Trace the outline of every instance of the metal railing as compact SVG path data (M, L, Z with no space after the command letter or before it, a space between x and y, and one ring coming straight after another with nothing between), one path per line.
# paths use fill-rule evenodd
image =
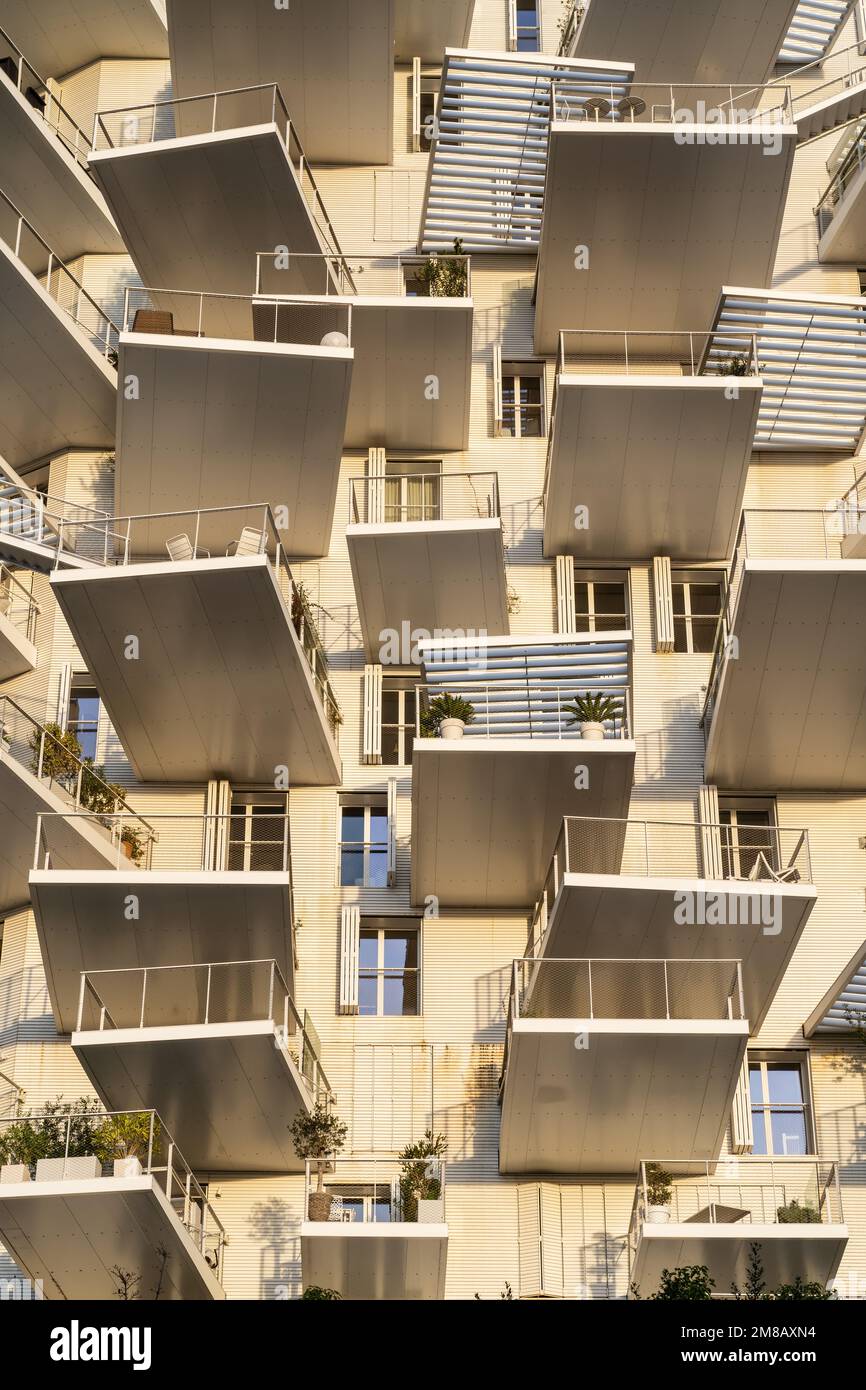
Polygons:
M69 502L18 484L7 477L0 463L0 534L54 549L59 543L61 522L67 522L67 538L73 524L77 523L85 528L94 522L102 522L108 517L108 513Z
M297 1066L312 1101L332 1095L316 1044L296 1005L277 961L270 959L89 971L81 973L76 1031L144 1030L151 1028L273 1021L279 1045L285 1048Z
M708 1161L655 1159L640 1162L628 1238L634 1252L640 1239L644 1222L661 1207L670 1223L705 1223L729 1227L731 1236L748 1239L752 1224L836 1224L844 1221L838 1168L834 1163L803 1157L734 1157ZM661 1201L659 1188L666 1186L670 1189L669 1201Z
M551 84L551 121L602 124L642 123L670 125L688 123L703 124L709 118L720 131L738 131L741 139L771 127L792 124L793 101L790 87L779 82L759 85L630 82L624 93L622 83L594 81L589 96L585 77L555 76Z
M29 641L33 644L36 634L36 624L40 611L39 605L32 594L6 565L0 563L0 614Z
M61 104L50 85L27 60L6 32L0 27L0 70L24 97L30 106L41 118L83 170L89 175L88 156L92 148L91 141Z
M841 59L845 59L844 70L804 91L798 91L793 99L792 108L795 118L804 111L836 95L840 95L849 90L866 82L866 64L863 60L862 44L854 44L842 49L835 50L832 55L834 65ZM797 68L786 71L782 77L768 84L779 86L789 84L794 77L801 78L805 73L821 72L827 61L827 54Z
M331 1157L323 1160L307 1159L305 1166L304 1213L310 1219L311 1197L315 1203L317 1192L330 1198L329 1209L315 1218L329 1223L390 1224L397 1222L424 1224L445 1222L446 1160L437 1158L421 1159L403 1167L397 1159L377 1156L354 1155L350 1157Z
M579 370L588 363L602 365L613 374L665 374L692 377L739 377L760 375L757 338L755 334L733 335L726 343L729 354L727 359L710 356L715 334L704 331L673 331L615 330L561 330L559 336L557 373L566 373L573 366Z
M286 253L267 250L256 254L256 294L280 295L287 274L299 269L308 274L321 266L321 294L351 297L376 296L381 297L471 299L471 257L461 253L406 254L393 256L325 255L314 253ZM313 286L319 277L313 274Z
M866 122L860 128L857 136L846 157L831 179L814 210L819 238L823 235L832 222L847 190L866 166Z
M352 478L350 485L350 524L376 524L449 521L456 520L493 519L501 516L498 477L496 472L436 473L406 473Z
M94 119L93 150L119 149L241 129L266 124L277 127L323 249L335 255L340 255L339 241L318 189L310 166L278 85L274 83L257 85L180 98L169 98L141 105L98 112Z
M513 962L510 1000L509 1023L520 1019L699 1020L745 1020L741 961L739 959L613 958L518 958Z
M601 694L610 696L617 704L617 711L603 720L603 740L623 740L631 738L630 691L619 685L589 684L566 687L543 681L460 682L459 678L447 684L416 684L416 738L428 738L436 736L431 723L431 707L437 698L446 694L464 699L472 706L473 719L465 725L464 738L471 739L511 738L519 739L548 738L590 741L582 731L579 718L568 708L579 697Z
M106 1184L114 1177L113 1163L138 1159L142 1175L158 1179L180 1224L185 1227L217 1278L222 1279L222 1258L226 1231L209 1204L203 1190L156 1110L140 1110L91 1112L75 1111L49 1116L24 1116L0 1121L0 1142L8 1163L22 1162L36 1181L74 1181L78 1175L72 1166L77 1158L96 1158ZM39 1166L47 1160L63 1161L59 1173ZM38 1162L29 1160L35 1149L40 1155Z
M157 813L144 818L134 811L124 815L98 814L98 822L107 832L116 870L174 870L198 872L273 872L291 876L291 855L289 814L276 807L247 816L242 809L227 814ZM52 869L52 837L59 823L68 826L86 818L83 812L45 812L38 815L34 869Z
M174 336L313 346L350 347L352 340L352 305L335 300L329 303L289 296L245 296L206 292L127 286L124 292L123 331L170 337ZM345 341L334 339L339 334Z
M39 282L42 288L72 321L95 350L115 367L119 330L114 323L6 194L0 190L0 237L21 263Z
M732 631L746 559L753 558L789 559L794 563L806 559L838 560L844 557L844 543L850 536L866 534L866 508L849 495L824 509L745 509L742 513L728 575L722 612L714 644L710 674L702 717L703 727L708 731L722 676L729 654L729 635Z

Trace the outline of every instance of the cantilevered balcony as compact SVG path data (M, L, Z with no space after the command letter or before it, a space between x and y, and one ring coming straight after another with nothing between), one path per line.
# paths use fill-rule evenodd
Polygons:
M777 1159L732 1157L702 1164L694 1161L663 1159L641 1162L629 1233L630 1283L644 1299L657 1291L663 1271L694 1265L705 1265L714 1284L714 1296L728 1296L734 1283L744 1294L751 1249L757 1243L767 1291L799 1280L827 1285L834 1278L848 1241L848 1229L845 1225L837 1166L817 1159L786 1157ZM659 1179L665 1179L671 1197L665 1203L660 1202Z
M833 52L833 76L827 77L823 72L823 56L797 71L798 91L793 103L799 145L805 144L866 114L866 64L862 44L858 43Z
M110 519L102 527L105 546L101 564L53 571L51 586L137 776L143 781L204 783L213 776L227 777L235 784L272 785L281 767L290 785L335 785L341 780L341 767L337 736L340 712L329 681L327 661L305 591L293 579L279 530L268 506L244 507ZM128 633L137 637L137 657L129 662Z
M136 394L118 393L117 411L116 513L122 515L272 501L286 518L282 540L292 557L322 556L329 550L346 425L353 364L351 306L339 303L299 304L249 296L226 296L130 289L127 293L119 365L120 376L137 382ZM234 536L227 531L219 541L223 549Z
M98 870L113 863L114 847L100 812L131 808L118 794L58 736L56 726L48 727L9 695L0 698L0 916L26 907L30 901L28 878L34 858L33 846L41 815L79 809L82 813L57 824L53 843L55 863L65 870Z
M475 907L530 907L539 895L563 816L577 809L587 816L623 815L629 806L635 759L630 713L631 632L623 631L603 635L491 638L484 636L428 640L418 646L428 683L417 690L412 786L412 902L421 903L434 894L443 905ZM435 736L437 699L447 694L468 701L473 715L458 738L452 725ZM592 693L610 700L598 726L582 727L573 708L576 700Z
M281 305L281 312L299 317L306 310L315 324L317 314L350 313L354 359L345 436L346 448L367 449L372 442L385 448L440 452L468 448L473 315L470 257L462 255L440 256L363 257L274 255L272 250L257 255L256 292ZM318 294L287 294L293 280L315 276Z
M272 959L123 970L89 971L82 975L78 1015L71 1042L73 1050L105 1105L134 1110L148 1097L169 1126L194 1169L199 1171L302 1172L304 1163L296 1157L288 1127L298 1113L310 1113L316 1101L330 1096L313 1028L300 1015L279 966Z
M866 558L843 558L847 553L861 554L866 512L841 507L824 511L745 510L731 564L724 618L717 636L703 716L706 780L733 790L855 792L866 786L866 641L863 636L866 607Z
M104 528L91 529L94 523L104 522L110 514L49 495L44 495L23 482L0 460L0 560L35 572L48 573L58 565L73 566L90 563L101 556L104 546ZM62 551L60 543L61 530L64 536Z
M561 327L595 327L615 323L630 330L684 332L710 321L722 283L767 283L772 274L797 135L787 86L742 87L631 83L624 97L616 84L587 97L583 83L559 77L552 84L548 152L536 285L535 350L554 353Z
M109 1301L118 1298L118 1269L139 1277L133 1285L137 1299L172 1301L220 1300L225 1233L204 1192L160 1116L153 1109L134 1112L61 1115L49 1118L0 1120L0 1138L9 1157L0 1178L0 1237L13 1258L33 1281L39 1280L47 1300ZM33 1152L44 1155L32 1163Z
M173 289L192 288L233 294L248 294L252 288L256 253L263 247L289 247L296 252L339 253L340 247L278 86L271 85L212 93L98 113L89 165L104 193L143 283ZM285 286L291 292L313 292L302 280L302 263L299 278Z
M568 553L587 559L664 555L696 561L723 558L730 554L740 513L762 389L754 337L730 338L728 359L719 361L707 353L712 341L708 334L604 333L587 330L560 334L544 494L544 549L547 556ZM578 525L577 516L585 508L586 525Z
M678 1152L701 1158L716 1157L721 1147L749 1036L744 1006L740 960L558 959L548 957L514 961L501 1089L500 1171L504 1173L631 1173L647 1146L673 1144Z
M168 57L168 38L164 18L165 6L162 0L76 0L72 8L68 0L40 0L37 6L29 0L3 0L4 22L39 70L54 78L60 78L102 58L155 59Z
M123 253L125 247L105 201L87 167L92 142L59 101L55 85L44 80L5 31L0 28L0 118L3 122L4 138L0 146L0 184L28 220L47 231L56 253L65 260L87 253ZM8 23L8 5L3 8L4 20Z
M37 620L40 610L30 588L25 585L18 576L5 565L0 562L0 683L35 669L38 659L38 653L35 645Z
M860 124L856 135L815 208L819 240L818 257L821 262L860 263L866 255L866 124Z
M95 449L113 447L116 410L117 328L5 194L0 191L0 452L13 466L72 447Z
M305 1219L300 1226L303 1285L333 1289L345 1300L364 1301L442 1300L444 1293L449 1232L445 1212L445 1163L435 1158L414 1165L409 1183L395 1160L353 1155L319 1164L308 1160L305 1193Z
M757 5L745 0L661 0L650 11L644 0L572 0L567 17L560 50L567 57L606 59L615 58L633 60L639 81L672 81L761 83L771 76L789 24L797 9L796 0L771 0Z
M97 817L112 854L92 867L69 865L54 848L76 832L83 814L41 815L30 888L54 1018L61 1034L73 1032L78 1016L82 972L135 969L142 966L181 966L219 961L274 960L292 991L294 976L294 948L289 814L264 798L266 804L234 807L230 814L154 815L146 821L133 813Z
M785 827L591 818L583 815L565 818L534 910L528 953L545 958L652 956L696 961L729 958L743 960L745 1015L757 1031L775 994L815 902L807 831Z
M462 631L507 633L509 624L505 561L497 473L414 473L408 471L351 480L350 519L346 536L365 649L370 661L379 661L382 645L389 633L402 634L406 622L410 632Z

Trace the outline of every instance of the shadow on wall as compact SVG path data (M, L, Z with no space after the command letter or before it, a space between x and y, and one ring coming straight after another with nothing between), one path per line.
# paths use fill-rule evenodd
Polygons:
M502 1062L502 1045L484 1045L465 1047L438 1046L434 1047L434 1132L445 1132L448 1142L448 1181L485 1180L498 1173L498 1138L499 1124L498 1085ZM463 1097L454 1104L443 1106L436 1102L435 1097L449 1094Z
M300 1296L302 1289L299 1232L299 1217L284 1200L276 1198L254 1205L249 1218L248 1227L250 1238L259 1248L258 1299L283 1301ZM231 1268L232 1247L230 1243L225 1254L227 1266Z
M663 702L657 711L658 727L649 732L634 735L636 744L635 782L643 783L676 783L697 789L702 781L705 744L700 722L704 700L698 689L694 694ZM636 708L633 722L639 723L643 710Z
M12 1046L20 1042L53 1040L57 1035L44 975L41 967L33 966L16 971L0 979L0 1048Z
M508 565L530 564L537 567L542 553L543 535L543 500L539 495L501 506L504 542L508 552Z

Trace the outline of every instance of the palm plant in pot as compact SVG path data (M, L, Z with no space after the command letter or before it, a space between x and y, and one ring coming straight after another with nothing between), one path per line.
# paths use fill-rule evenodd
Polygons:
M654 1224L663 1224L670 1221L670 1208L672 1197L672 1175L655 1162L646 1164L645 1176L647 1203L647 1221Z
M110 1115L94 1135L94 1150L103 1163L113 1162L113 1176L118 1177L136 1177L142 1174L142 1159L155 1152L160 1138L160 1127L155 1115L150 1112L127 1112Z
M438 737L449 740L462 738L465 726L473 722L475 714L474 706L464 698L444 692L431 701L428 709L421 713L421 734L428 737Z
M334 1194L324 1192L324 1177L329 1165L329 1160L344 1148L348 1128L329 1108L326 1102L318 1099L312 1112L298 1114L289 1126L296 1155L301 1159L313 1161L317 1175L316 1191L309 1193L307 1217L311 1221L325 1221L329 1219Z
M399 1183L401 1206L401 1220L408 1222L417 1222L422 1212L433 1213L434 1207L421 1207L422 1202L439 1204L442 1198L442 1162L447 1152L447 1140L443 1134L434 1135L432 1130L427 1130L420 1142L406 1146L399 1155L401 1169Z
M599 692L576 695L574 702L563 706L563 713L568 716L567 726L579 725L582 739L592 741L599 741L605 738L604 724L606 720L614 720L620 716L622 711L622 701Z

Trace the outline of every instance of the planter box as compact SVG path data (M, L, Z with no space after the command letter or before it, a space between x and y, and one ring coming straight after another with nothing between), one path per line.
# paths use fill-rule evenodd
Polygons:
M445 1220L444 1199L418 1199L418 1224L443 1224Z
M0 1167L0 1184L13 1183L29 1182L31 1179L29 1167L23 1164L5 1164Z
M36 1181L55 1182L66 1180L81 1180L99 1178L102 1174L102 1165L95 1155L79 1157L43 1159L38 1161L36 1167Z
M132 1178L142 1176L142 1165L140 1159L136 1156L128 1156L128 1157L114 1160L113 1167L113 1176L116 1178Z

